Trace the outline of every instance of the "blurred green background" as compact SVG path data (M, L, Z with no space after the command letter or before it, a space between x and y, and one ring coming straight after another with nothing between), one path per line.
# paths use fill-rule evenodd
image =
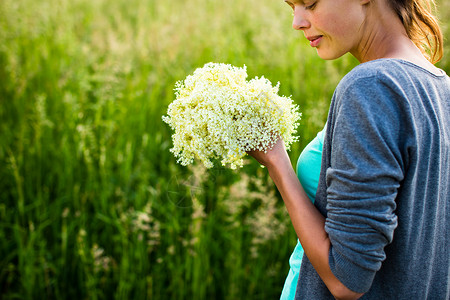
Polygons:
M299 133L301 141L293 146L290 152L293 165L303 148L324 125L331 96L337 83L357 62L348 55L336 61L321 61L300 33L291 28L291 9L281 1L199 0L180 1L132 0L0 0L0 299L275 299L279 297L289 266L287 261L297 240L281 200L266 172L250 159L244 168L234 171L221 167L208 170L197 164L187 168L178 165L171 153L171 130L161 120L174 96L174 83L210 61L247 67L249 78L263 75L275 84L280 81L280 95L292 96L303 114ZM443 27L448 37L450 3L446 0L441 0L439 10ZM448 51L438 66L450 73L450 60Z

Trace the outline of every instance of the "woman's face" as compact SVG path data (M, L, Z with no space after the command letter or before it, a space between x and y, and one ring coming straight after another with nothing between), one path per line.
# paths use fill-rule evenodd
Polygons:
M301 1L293 0L284 1L294 9L294 16L292 25L295 30L303 30L306 38L310 41L310 45L316 48L319 56L324 59L335 59L349 52L358 57L361 48L362 32L362 28L365 18L365 0L305 0Z

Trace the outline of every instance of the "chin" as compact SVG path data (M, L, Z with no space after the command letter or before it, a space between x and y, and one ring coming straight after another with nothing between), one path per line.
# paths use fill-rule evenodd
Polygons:
M326 60L332 60L337 59L343 56L347 52L336 52L324 51L323 49L317 48L317 53L320 58Z

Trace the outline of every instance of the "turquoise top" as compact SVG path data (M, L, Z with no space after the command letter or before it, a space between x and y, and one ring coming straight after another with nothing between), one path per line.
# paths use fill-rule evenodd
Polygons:
M324 138L324 130L322 130L303 150L297 162L297 175L305 191L312 202L314 202L320 174L323 142ZM304 252L299 240L289 260L290 269L286 279L280 299L285 300L293 300L295 296L300 267Z

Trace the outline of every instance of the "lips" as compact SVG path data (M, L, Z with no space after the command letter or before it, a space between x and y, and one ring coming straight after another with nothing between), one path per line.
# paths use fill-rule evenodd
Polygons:
M317 35L315 36L309 36L305 37L310 41L310 46L313 47L317 47L320 43L321 40L323 36L321 35Z

